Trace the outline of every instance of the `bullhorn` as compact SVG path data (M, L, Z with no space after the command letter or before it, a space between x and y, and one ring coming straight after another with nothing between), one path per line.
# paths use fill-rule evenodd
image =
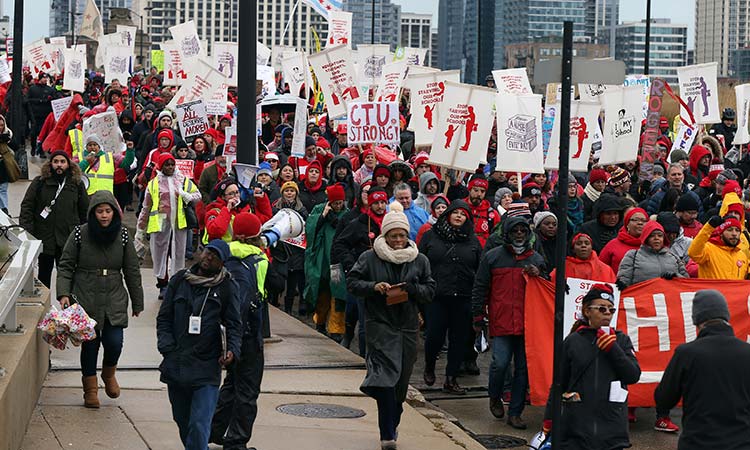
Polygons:
M261 227L261 235L265 240L268 246L273 246L276 242L290 238L296 238L302 234L305 226L305 222L302 216L295 210L288 208L284 208L278 212L268 221Z

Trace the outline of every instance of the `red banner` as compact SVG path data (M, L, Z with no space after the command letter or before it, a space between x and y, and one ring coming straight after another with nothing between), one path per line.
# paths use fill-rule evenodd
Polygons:
M746 281L710 280L684 279L669 281L657 278L630 287L621 293L617 328L630 337L642 372L639 383L629 387L628 406L654 407L653 393L676 347L696 339L696 329L692 323L692 302L695 292L704 289L716 289L723 293L727 300L735 333L740 340L747 341L750 337L750 282ZM554 286L542 278L529 278L526 289L525 341L532 405L545 406L552 381L554 329Z

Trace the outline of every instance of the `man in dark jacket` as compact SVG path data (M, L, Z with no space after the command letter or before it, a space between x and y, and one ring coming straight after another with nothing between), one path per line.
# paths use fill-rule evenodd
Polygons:
M594 250L599 253L610 240L614 239L622 226L623 212L624 208L620 198L612 194L604 193L599 198L594 204L593 209L593 219L583 224L580 230L580 232L591 236Z
M531 228L524 219L517 217L510 217L503 220L504 245L492 249L482 256L472 290L472 310L474 317L475 331L479 331L486 315L489 319L489 333L492 340L492 359L489 371L490 410L495 417L502 418L505 414L502 400L503 386L506 372L512 357L515 362L511 393L511 401L508 414L508 424L517 429L525 429L526 425L521 417L524 407L528 380L524 342L524 333L525 273L531 276L538 276L544 268L544 258L531 247Z
M238 286L223 264L232 256L227 242L216 239L208 243L197 264L174 275L171 279L157 317L157 346L164 359L160 366L161 381L167 384L173 417L179 428L180 438L186 449L206 449L208 445L212 418L217 404L222 366L227 366L240 357L242 326ZM226 332L226 347L224 351L220 325L224 325Z
M667 182L662 185L658 192L654 193L648 202L647 208L646 208L649 214L657 214L660 210L661 203L669 189L677 189L680 193L680 195L689 195L700 202L700 197L693 191L689 190L685 180L684 173L680 164L676 163L670 165L667 172ZM699 214L702 212L702 208L699 208Z
M750 371L750 345L737 338L729 322L730 316L726 300L722 294L715 290L701 290L695 294L692 306L692 320L698 331L697 339L677 347L654 394L657 408L666 409L675 407L682 397L683 404L683 430L678 443L678 450L719 449L750 449L750 435L747 431L750 420L750 379L747 375Z
M354 182L351 161L345 156L337 156L333 158L330 167L330 184L338 183L343 185L346 198L346 207L349 209L353 208L354 203L358 196L358 185Z
M380 234L380 227L387 208L387 195L384 189L375 187L369 190L368 199L368 211L362 214L338 232L333 242L331 250L331 265L341 264L344 273L348 273L353 267L360 255L372 247L374 239Z
M56 93L55 89L48 84L49 76L44 73L40 73L38 79L29 87L27 95L27 104L32 124L30 138L32 145L36 145L37 137L48 114L52 112L51 101ZM16 130L21 134L23 130ZM32 153L36 150L32 148Z
M22 201L19 222L27 231L43 242L43 249L38 261L39 265L38 277L41 282L50 287L52 269L55 263L59 262L65 243L75 226L86 223L89 200L86 190L81 180L81 170L77 164L72 164L66 152L59 149L51 154L51 158L42 165L41 174L31 182Z

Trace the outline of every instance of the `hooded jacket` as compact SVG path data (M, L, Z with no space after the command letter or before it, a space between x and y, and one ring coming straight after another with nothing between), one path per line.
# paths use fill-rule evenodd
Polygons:
M664 232L663 228L658 222L652 221L645 225L641 238L642 244L639 249L631 250L627 252L622 260L617 273L617 279L628 286L659 277L663 274L668 273L673 273L682 278L687 278L688 276L684 263L672 253L666 245L657 252L646 243L648 238L653 232L658 230Z
M705 156L711 156L711 152L706 147L702 146L694 146L690 152L689 159L690 174L698 180L702 180L703 178L708 176L708 167L702 167L698 165L701 158Z
M592 238L593 248L597 253L601 253L602 250L607 243L616 237L619 230L622 226L622 216L623 206L620 199L613 195L604 193L596 202L593 207L593 218L582 225L580 232L588 235ZM618 211L620 214L620 219L616 225L612 227L606 226L599 222L599 215L607 211Z
M337 156L333 158L330 167L330 175L331 183L341 183L343 184L346 197L346 205L349 209L353 208L355 202L359 194L359 186L354 182L352 166L350 160L344 156ZM347 174L342 181L336 177L336 169L344 166L347 170Z
M740 248L740 244L733 248L723 243L719 244L711 241L711 236L715 229L707 222L694 239L688 250L688 254L693 261L698 264L698 277L708 279L722 279L741 280L745 279L748 273L748 254Z
M419 176L419 191L413 203L426 211L430 211L432 201L440 194L439 188L440 182L436 174L430 171L428 171ZM437 181L438 185L438 190L435 194L431 195L426 194L425 189L428 183L433 180Z
M638 249L642 243L642 238L633 236L627 232L627 224L635 213L642 213L648 221L648 214L640 208L636 208L629 211L624 217L622 229L621 227L616 238L607 243L600 253L600 260L611 267L616 274L621 262L627 252L634 249Z
M566 261L566 278L577 278L604 282L609 283L614 283L617 278L614 272L610 266L602 262L598 257L595 251L592 251L590 258L585 261L574 256L567 256ZM554 269L551 274L551 280L554 285L557 272Z

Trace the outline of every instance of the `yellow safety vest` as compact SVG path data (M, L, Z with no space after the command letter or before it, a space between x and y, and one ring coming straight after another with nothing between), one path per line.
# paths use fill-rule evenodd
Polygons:
M152 204L147 225L147 232L148 234L161 232L161 222L158 216L159 212L158 210L160 198L158 182L158 178L154 177L149 183L147 188L152 200ZM187 226L182 197L177 195L177 229L185 229ZM195 184L191 180L186 178L183 185L183 190L188 193L193 193L197 191Z
M115 168L113 155L109 152L105 152L99 159L99 164L97 172L91 172L91 166L86 170L86 174L89 180L89 186L87 192L90 195L99 190L105 190L113 193Z
M72 148L72 159L76 164L83 160L84 138L83 132L76 128L69 130L68 133Z
M267 295L265 287L265 281L269 266L268 258L261 249L252 245L236 241L229 242L230 254L238 259L242 260L250 256L258 256L257 268L256 277L258 290L263 295L264 299Z
M235 216L231 214L229 227L221 239L226 242L229 243L233 241L233 223ZM203 245L207 245L209 242L209 236L207 231L207 227L204 227L204 232L202 237L202 241Z

